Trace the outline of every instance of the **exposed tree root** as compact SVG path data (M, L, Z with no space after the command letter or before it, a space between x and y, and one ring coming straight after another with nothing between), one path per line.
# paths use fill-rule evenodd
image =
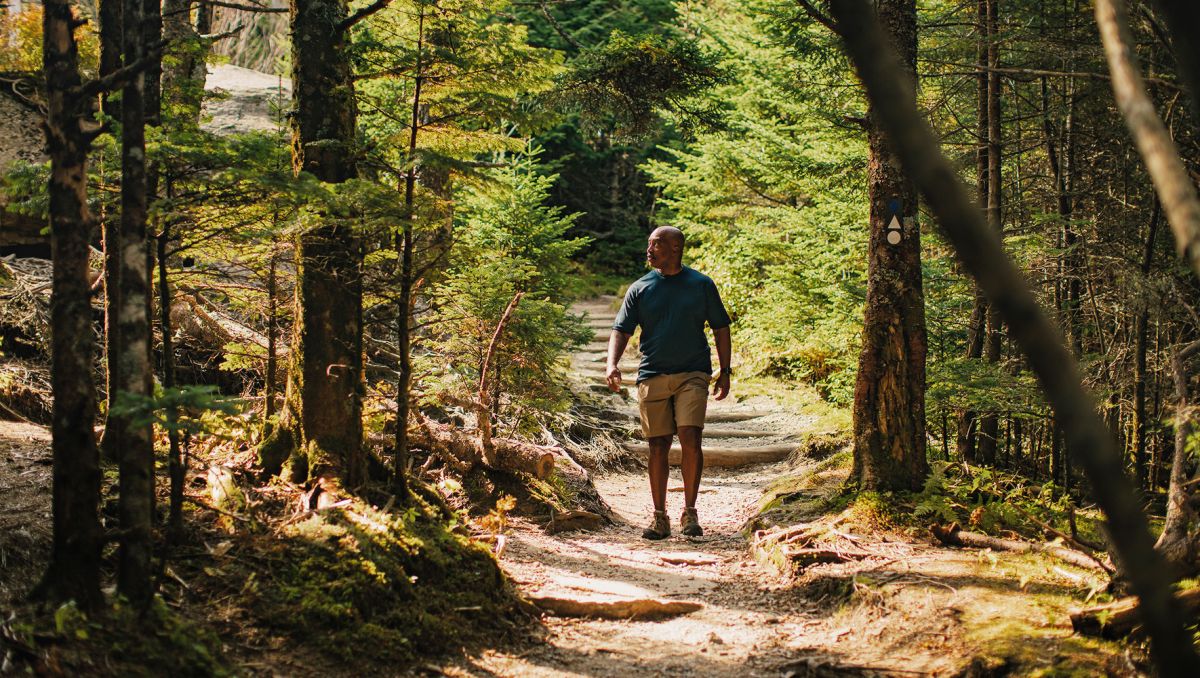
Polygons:
M554 596L536 596L529 599L534 605L548 613L559 616L600 618L609 619L660 619L688 614L704 608L704 603L691 601L661 600L648 598L640 599L616 599L612 598L592 599L577 599Z

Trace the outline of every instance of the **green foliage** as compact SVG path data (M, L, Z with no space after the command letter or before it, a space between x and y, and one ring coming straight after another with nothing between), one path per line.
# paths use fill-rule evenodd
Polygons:
M90 616L80 611L71 601L39 617L23 619L14 614L6 621L5 630L13 639L26 646L39 648L41 666L52 666L63 675L129 676L137 678L170 675L186 678L209 678L236 675L223 653L220 639L210 630L186 620L156 597L145 610L137 610L121 599L112 602L110 607ZM21 655L13 653L9 659L19 659ZM19 661L11 668L20 671Z
M621 133L633 137L644 135L655 127L657 110L662 110L676 117L685 128L701 126L714 127L719 125L721 105L715 100L698 98L701 93L727 79L719 57L705 51L694 41L647 34L632 36L615 30L604 44L581 55L558 85L557 100L569 103L587 127L601 127L613 120Z
M299 640L354 666L406 666L421 658L459 647L474 633L503 624L514 602L497 565L487 548L458 535L425 503L417 499L414 507L399 513L384 513L356 501L350 508L325 511L291 527L278 547L279 563L252 593L270 624L293 632Z
M721 55L721 65L731 73L732 81L706 94L715 104L729 105L724 131L701 134L685 149L672 149L668 160L646 162L644 168L661 191L662 219L687 233L691 263L715 279L734 318L735 349L752 372L814 384L824 396L839 404L849 402L853 385L862 301L865 295L866 190L864 139L853 130L828 123L834 113L851 113L860 102L843 91L817 87L811 81L846 79L845 66L825 64L815 56L794 55L776 37L769 10L780 3L728 1L691 7L683 20L707 27L700 44Z
M120 391L113 403L111 414L125 418L133 428L153 425L165 430L197 435L212 432L212 415L218 415L223 418L233 417L241 412L243 404L240 400L221 396L216 387L211 385L186 385L178 387L166 388L158 387L152 398Z
M409 162L425 167L422 184L430 183L430 173L452 171L470 176L476 173L469 162L481 154L520 150L525 142L511 133L510 125L528 123L535 111L519 105L520 98L546 90L560 67L560 57L552 51L528 45L525 25L501 19L508 10L508 0L455 0L435 4L422 0L391 4L354 30L355 69L362 75L356 85L360 125L372 157L370 163L384 170L384 175L396 179L407 171ZM417 75L422 79L415 157L408 156L412 127L412 109Z
M572 268L570 257L584 242L580 239L563 237L575 217L543 203L552 178L537 174L533 156L516 157L510 166L493 173L491 183L463 190L457 212L459 236L443 281L431 293L436 308L431 325L437 340L427 344L429 352L422 360L437 377L430 395L446 397L451 403L476 401L481 368L501 316L517 291L524 294L501 336L489 367L488 381L493 390L491 399L499 408L500 420L515 426L532 425L540 412L561 410L566 404L566 376L560 359L568 349L586 342L592 333L568 312L565 293Z
M922 491L914 497L916 503L913 515L920 519L959 523L966 528L993 534L1010 531L1041 538L1043 531L1039 522L1067 531L1068 514L1076 511L1069 496L1051 483L1038 484L1015 474L992 469L934 460ZM1091 512L1076 512L1076 519L1081 530L1090 535L1099 531L1099 516Z

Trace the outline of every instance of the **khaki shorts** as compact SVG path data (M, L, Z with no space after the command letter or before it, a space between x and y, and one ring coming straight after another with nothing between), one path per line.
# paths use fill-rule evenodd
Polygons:
M678 426L692 426L703 428L705 420L710 374L698 371L654 376L639 383L638 388L639 409L643 433L648 438L675 434Z

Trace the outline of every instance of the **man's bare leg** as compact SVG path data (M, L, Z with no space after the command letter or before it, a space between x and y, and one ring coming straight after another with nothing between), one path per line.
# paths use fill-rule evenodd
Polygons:
M681 469L684 486L685 507L694 510L703 469L703 456L701 446L702 428L693 426L681 426L678 430L678 435L682 452Z
M672 439L671 435L652 437L648 439L649 449L649 475L652 499L655 511L653 519L649 527L644 530L642 536L647 539L657 540L662 539L670 535L670 522L665 511L669 453Z
M672 435L652 437L648 439L649 449L649 475L652 499L655 511L665 511L667 485L668 479L668 468L669 452L672 440Z

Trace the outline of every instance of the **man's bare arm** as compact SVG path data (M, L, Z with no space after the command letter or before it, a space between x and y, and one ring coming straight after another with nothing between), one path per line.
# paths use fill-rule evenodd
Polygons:
M606 367L606 381L611 391L616 392L621 388L622 376L618 364L631 336L615 329L610 334Z
M731 337L730 328L727 326L713 331L720 371L714 385L713 391L716 400L722 400L728 395L730 388L730 377L726 369L730 367L731 355Z

